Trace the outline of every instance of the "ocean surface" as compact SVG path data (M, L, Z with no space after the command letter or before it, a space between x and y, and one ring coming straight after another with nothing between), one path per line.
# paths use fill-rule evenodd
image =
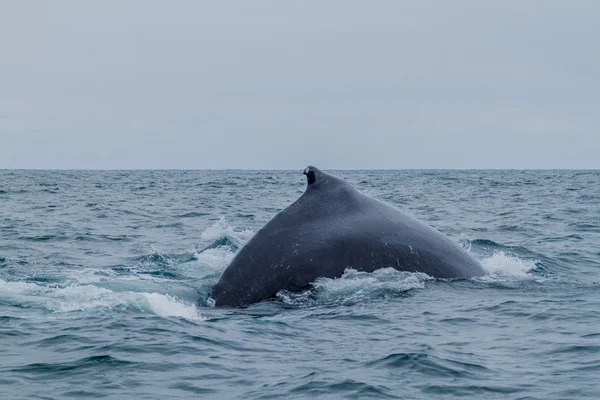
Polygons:
M307 181L299 171L0 171L0 399L116 398L163 399L215 398L274 399L284 398L515 399L600 399L600 171L331 171L367 194L401 208L447 234L479 259L489 274L482 278L452 281L387 269L370 274L349 270L339 279L320 279L305 293L279 293L276 299L241 308L212 308L208 292L232 257L264 223L303 193Z

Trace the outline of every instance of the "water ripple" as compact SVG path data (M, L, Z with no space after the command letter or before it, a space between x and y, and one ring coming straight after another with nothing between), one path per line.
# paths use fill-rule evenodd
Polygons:
M305 185L301 171L25 171L0 171L0 385L6 398L269 398L375 398L596 399L600 390L600 333L598 327L600 267L599 171L405 171L334 171L367 194L395 205L439 229L478 258L490 275L470 280L442 280L386 269L370 275L349 269L340 279L319 279L305 293L278 293L278 298L240 309L210 307L210 289L235 253L277 212L301 195Z

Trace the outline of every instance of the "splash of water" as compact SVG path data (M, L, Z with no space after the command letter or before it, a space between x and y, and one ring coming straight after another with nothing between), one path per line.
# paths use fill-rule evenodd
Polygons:
M0 279L1 301L17 304L23 307L43 309L57 313L68 313L95 310L134 309L143 312L151 312L163 318L174 317L180 317L192 320L200 320L204 319L195 305L168 294L128 291L118 292L105 288L92 285L72 285L65 287L48 287L26 282L8 282Z

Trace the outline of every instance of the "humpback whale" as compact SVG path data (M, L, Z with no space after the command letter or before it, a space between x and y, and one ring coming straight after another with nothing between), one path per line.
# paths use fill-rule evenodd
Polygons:
M304 170L307 180L307 188L302 196L275 216L255 234L236 255L214 286L211 294L216 306L243 306L274 297L280 290L299 291L306 289L319 277L337 278L341 276L347 268L368 272L381 268L391 267L401 271L421 272L435 278L467 278L485 275L485 270L467 251L439 231L395 207L361 193L347 182L309 166Z

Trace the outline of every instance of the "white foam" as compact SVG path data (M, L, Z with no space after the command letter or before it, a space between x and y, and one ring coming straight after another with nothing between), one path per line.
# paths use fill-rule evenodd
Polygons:
M152 293L128 291L120 292L92 285L73 285L65 287L53 287L41 286L33 283L19 282L7 282L0 279L0 299L6 299L24 306L42 308L59 313L66 313L93 310L106 310L122 308L132 308L144 312L151 312L163 318L172 317L180 317L192 320L202 320L203 318L196 306L168 294Z
M204 244L211 243L220 238L227 237L238 247L242 246L255 234L251 229L235 230L226 221L225 217L221 216L213 225L205 230L201 235L201 242Z
M59 313L66 313L78 311L84 311L92 309L110 309L124 305L124 297L120 297L111 290L91 285L75 285L62 288L49 289L40 299L43 307Z
M148 303L150 308L155 314L164 318L171 317L181 317L190 320L202 320L204 319L195 305L182 301L174 296L155 293L142 293Z
M400 271L391 268L382 268L371 273L358 271L353 269L347 269L341 277L333 279L327 278L319 278L312 284L315 291L314 295L309 291L301 293L280 292L276 295L284 302L290 304L306 303L313 296L317 302L354 303L364 301L371 298L383 295L398 295L413 289L423 289L427 280L434 279L425 274Z
M536 268L536 261L527 260L523 260L515 256L507 255L502 251L498 251L488 258L481 261L482 265L489 274L495 276L508 277L512 276L519 277L531 276L527 273Z
M235 253L228 249L224 248L215 248L213 249L208 249L200 253L196 253L195 256L198 263L209 266L214 269L219 270L223 270L230 262L234 258Z
M0 279L0 295L5 296L5 295L20 294L26 291L31 289L33 287L37 287L39 286L32 283L20 282L8 282Z
M359 271L352 269L347 269L341 277L337 279L321 278L317 279L313 286L318 290L323 289L330 293L339 294L343 295L352 293L356 294L369 292L374 290L385 289L393 291L404 291L416 288L424 288L424 281L428 278L426 274L420 274L398 271L392 268L382 268L371 273Z
M218 221L204 231L201 235L201 241L203 245L210 244L219 239L226 237L239 249L255 234L251 229L236 230L229 225L224 217L220 217ZM207 266L214 270L220 271L224 270L236 254L229 246L220 246L215 248L210 248L194 254L197 260L196 264Z
M107 269L92 269L84 268L86 269L74 270L69 270L69 276L66 278L72 283L82 285L96 283L98 283L109 278L113 278L117 275L115 273Z

